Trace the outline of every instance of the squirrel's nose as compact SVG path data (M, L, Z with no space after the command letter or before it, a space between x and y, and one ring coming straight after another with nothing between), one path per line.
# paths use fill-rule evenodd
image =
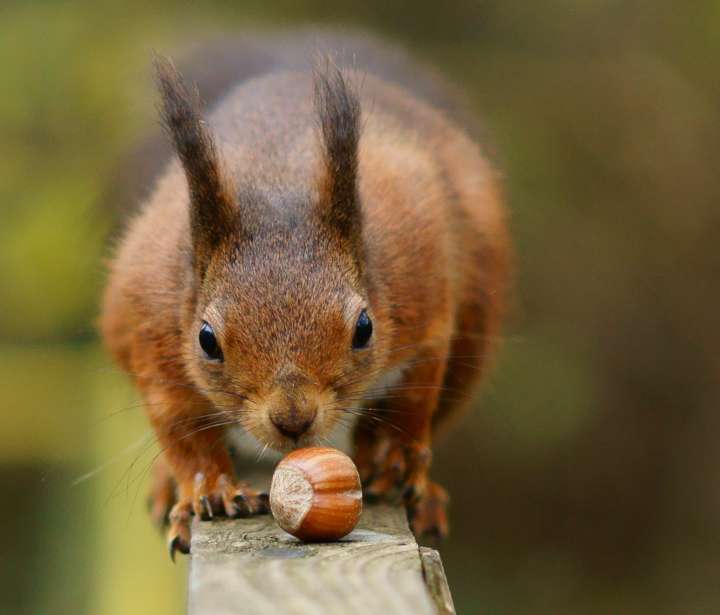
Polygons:
M315 418L316 410L301 412L296 407L291 407L287 409L272 411L270 417L272 422L281 434L292 439L296 440L310 428Z

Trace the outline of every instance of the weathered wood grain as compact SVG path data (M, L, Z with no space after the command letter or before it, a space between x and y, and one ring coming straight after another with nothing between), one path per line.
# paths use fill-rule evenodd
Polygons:
M438 604L447 604L452 610L452 602L437 576L442 573L431 556L425 555L425 570L418 545L408 528L403 510L385 506L367 506L357 529L339 542L305 544L281 530L269 515L248 519L195 522L193 526L188 603L189 615L269 614L273 615L338 614L346 615L385 614L422 615L453 610L438 611ZM425 576L431 582L432 594L425 582Z
M419 547L425 582L435 605L438 615L455 615L455 609L440 555L436 550L426 547Z

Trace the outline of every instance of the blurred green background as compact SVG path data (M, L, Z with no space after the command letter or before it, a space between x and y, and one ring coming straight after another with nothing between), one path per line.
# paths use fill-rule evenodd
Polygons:
M211 34L249 27L336 23L362 27L405 45L464 87L487 128L495 158L503 170L518 255L517 293L502 355L476 410L436 454L435 474L452 492L452 536L441 549L459 613L707 613L720 611L720 386L719 276L720 186L720 2L586 0L534 2L453 0L430 2L284 0L280 2L47 2L3 0L0 6L0 208L0 492L3 496L0 571L0 613L168 614L182 612L186 563L172 566L144 511L145 480L153 449L137 396L99 348L94 327L113 213L99 206L119 159L156 123L149 72L150 50L174 51Z

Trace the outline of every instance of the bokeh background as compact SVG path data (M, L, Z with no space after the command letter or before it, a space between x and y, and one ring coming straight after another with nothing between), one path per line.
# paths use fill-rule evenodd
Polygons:
M145 478L153 452L138 397L100 349L94 327L113 210L102 206L119 160L156 124L149 68L151 49L171 52L203 38L244 28L339 24L362 27L403 45L461 85L484 123L495 161L503 169L517 250L518 283L504 348L476 410L436 454L435 474L452 492L452 536L441 549L459 613L707 613L720 611L720 386L719 276L720 186L720 3L712 2L590 0L531 2L487 0L324 2L320 0L222 2L54 1L4 0L0 6L0 422L0 613L168 614L182 612L185 590L185 563L172 566L144 511Z

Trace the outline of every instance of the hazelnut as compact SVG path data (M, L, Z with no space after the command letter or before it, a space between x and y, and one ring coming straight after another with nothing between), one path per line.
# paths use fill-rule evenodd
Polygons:
M287 455L276 467L272 480L269 497L271 511L279 526L289 533L304 541L330 541L339 539L353 530L357 523L362 509L362 494L359 474L352 460L345 454L337 449L321 447L311 447L296 450Z

